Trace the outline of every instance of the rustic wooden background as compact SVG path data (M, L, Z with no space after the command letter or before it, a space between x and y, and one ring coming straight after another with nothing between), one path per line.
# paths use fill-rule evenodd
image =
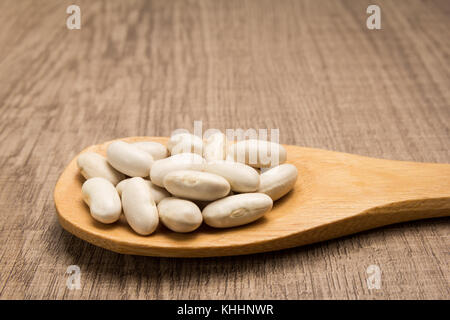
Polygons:
M56 1L0 0L0 298L63 299L111 298L116 299L255 299L381 299L449 299L449 218L400 224L314 245L277 252L239 257L196 259L166 259L120 255L89 245L61 229L57 221L52 195L57 178L71 158L86 146L120 137L140 135L168 136L174 128L192 129L194 120L202 120L204 128L280 128L281 142L391 159L450 163L450 36L450 1L358 1L354 0L210 1ZM365 26L367 5L379 4L382 11L382 30L370 31ZM82 30L71 31L66 28L66 6L79 4L82 12ZM74 264L80 266L82 290L69 291L66 287L66 267ZM373 263L382 269L381 290L368 290L366 268Z

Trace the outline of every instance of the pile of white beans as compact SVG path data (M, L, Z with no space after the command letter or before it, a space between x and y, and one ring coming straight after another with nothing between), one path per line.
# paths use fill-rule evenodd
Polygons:
M90 213L95 220L107 224L116 222L123 212L128 223L135 232L141 235L149 235L155 231L160 221L165 226L173 231L182 233L194 231L204 222L211 227L221 228L234 227L250 223L260 218L272 208L273 202L288 193L294 187L298 173L294 165L286 164L286 151L284 147L276 143L260 140L243 140L230 145L223 133L216 133L204 140L197 136L186 133L172 135L166 146L155 142L141 142L129 143L122 141L112 142L107 148L106 158L95 152L83 152L76 160L81 173L87 180L83 183L82 190L83 199L90 209Z

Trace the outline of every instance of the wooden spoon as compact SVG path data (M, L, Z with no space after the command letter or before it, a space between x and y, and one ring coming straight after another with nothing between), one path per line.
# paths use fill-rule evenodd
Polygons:
M299 173L297 182L293 190L283 198L274 203L274 208L263 218L248 225L227 229L215 229L204 225L194 232L187 234L175 233L160 225L154 234L147 236L141 236L132 231L123 218L112 225L107 225L97 222L90 216L89 209L82 200L81 187L84 180L80 174L74 158L60 177L55 187L54 198L60 224L65 229L80 238L98 246L120 253L152 256L175 257L200 257L238 255L269 251L309 244L395 223L412 220L446 216L450 216L450 164L441 164L406 162L370 158L357 155L286 145L288 155L287 162L297 166ZM134 137L121 139L128 142L145 141L167 142L167 138L154 137ZM101 145L91 146L82 152L91 151L105 154L109 141Z

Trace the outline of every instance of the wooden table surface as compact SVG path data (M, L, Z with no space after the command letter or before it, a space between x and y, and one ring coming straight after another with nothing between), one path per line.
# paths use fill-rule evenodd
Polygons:
M333 0L231 1L49 1L1 0L0 8L0 298L53 299L303 299L449 299L449 218L405 223L304 247L257 255L199 259L172 259L121 255L98 248L76 238L61 228L57 220L52 193L59 175L70 160L86 146L121 137L141 135L168 136L176 128L192 129L194 120L203 120L203 128L279 128L282 143L334 150L381 158L433 162L450 162L450 36L450 1L375 1L381 8L382 30L367 30L366 25L366 7L374 1ZM81 30L67 30L66 25L66 7L74 3L81 7ZM79 265L81 272L81 290L67 290L68 265ZM376 264L381 270L381 288L368 290L366 268Z

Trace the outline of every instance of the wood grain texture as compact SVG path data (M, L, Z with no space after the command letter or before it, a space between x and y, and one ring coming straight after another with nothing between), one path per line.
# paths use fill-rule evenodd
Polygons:
M163 257L211 257L249 254L279 250L331 239L386 225L413 220L450 216L450 164L439 164L397 161L371 158L325 150L286 145L287 157L286 162L296 166L300 175L293 189L279 201L275 201L272 209L256 222L243 226L225 229L217 229L202 225L197 231L187 234L175 233L162 226L149 236L142 236L135 233L124 219L109 225L99 223L91 217L88 206L84 203L81 190L84 180L77 165L78 154L66 167L57 182L54 193L54 198L60 224L67 231L90 243L119 253ZM119 139L126 142L152 141L167 144L167 137L129 137ZM81 152L95 152L105 156L110 141L102 144L90 146Z
M151 258L116 254L91 245L65 232L58 223L51 193L59 175L70 160L86 146L126 136L169 136L174 128L192 129L194 120L202 120L205 128L280 128L281 143L327 149L389 159L449 163L450 159L450 72L448 63L450 52L450 1L377 1L382 11L382 30L370 31L365 28L366 10L371 1L338 0L282 1L60 1L2 0L0 6L0 210L0 298L139 299L215 298L336 299L446 299L450 298L448 254L449 218L400 224L314 245L271 253L239 257L196 259ZM75 3L81 6L82 12L82 30L70 32L65 26L66 6ZM82 290L69 291L66 287L66 268L73 264L80 265ZM366 268L373 263L382 269L381 290L368 290Z

